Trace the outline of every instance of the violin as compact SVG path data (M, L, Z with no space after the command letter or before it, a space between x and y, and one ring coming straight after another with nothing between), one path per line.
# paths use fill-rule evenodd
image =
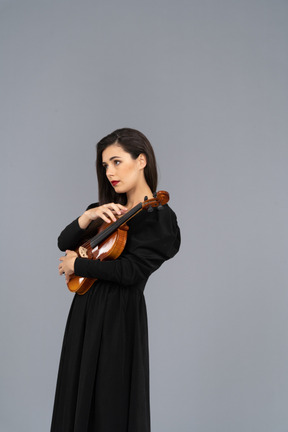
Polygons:
M115 222L103 223L99 228L97 234L80 246L76 251L78 257L103 261L104 260L113 260L118 258L125 248L129 226L126 223L142 210L153 211L153 208L159 207L159 209L169 201L169 193L165 191L159 191L153 195L152 200L145 197L143 202L138 204L125 214L117 219ZM86 293L97 279L86 278L73 275L67 284L69 291L82 295Z

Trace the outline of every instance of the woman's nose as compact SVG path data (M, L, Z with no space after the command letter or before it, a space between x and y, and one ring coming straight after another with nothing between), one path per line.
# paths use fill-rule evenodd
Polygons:
M106 176L108 177L112 175L112 177L114 173L113 171L113 167L108 165L106 169Z

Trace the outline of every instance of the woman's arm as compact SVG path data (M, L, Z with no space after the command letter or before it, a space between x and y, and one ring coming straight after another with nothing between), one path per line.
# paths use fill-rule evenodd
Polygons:
M67 283L74 272L74 262L78 255L73 250L77 248L83 239L87 238L89 233L89 227L91 222L99 220L107 222L116 221L115 213L120 216L126 212L127 208L120 204L111 203L100 206L97 204L91 204L82 215L71 223L63 230L58 238L58 246L61 251L66 252L66 254L60 258L60 263L58 267L60 275L64 274Z
M97 204L91 204L87 209L80 217L76 219L71 223L63 230L58 238L58 246L61 251L72 250L76 249L79 245L82 239L85 238L87 228L88 228L92 221L99 219L109 223L116 220L115 214L120 215L124 214L128 210L120 204L116 204L112 203L100 206L96 203Z

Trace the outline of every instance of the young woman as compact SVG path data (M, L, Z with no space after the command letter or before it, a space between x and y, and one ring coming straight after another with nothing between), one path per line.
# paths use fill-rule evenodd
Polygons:
M67 282L73 274L78 276L98 279L84 296L75 294L67 321L60 362L51 428L51 432L150 432L148 339L146 307L143 291L150 274L160 267L162 263L175 255L180 247L180 234L175 214L167 204L150 212L143 210L128 222L129 227L127 241L124 250L118 259L110 261L103 261L80 258L74 251L88 236L98 222L113 222L147 197L152 198L157 186L157 171L154 153L151 145L145 136L137 130L125 128L117 130L104 138L97 145L97 159L96 163L99 189L99 203L90 205L86 211L63 230L58 239L58 244L61 251L65 251L66 255L60 258L59 273L64 274Z

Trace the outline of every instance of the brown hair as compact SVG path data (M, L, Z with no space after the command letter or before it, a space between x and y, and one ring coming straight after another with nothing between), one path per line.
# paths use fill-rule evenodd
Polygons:
M118 194L111 185L106 176L105 169L102 164L102 153L109 145L117 144L121 146L123 150L129 153L134 160L142 153L146 156L147 163L144 170L145 179L152 192L155 192L157 187L157 169L155 155L152 147L149 141L144 134L137 130L128 128L124 128L116 130L99 141L97 145L97 151L96 168L98 180L98 196L100 205L110 202L125 204L127 200L126 193Z

